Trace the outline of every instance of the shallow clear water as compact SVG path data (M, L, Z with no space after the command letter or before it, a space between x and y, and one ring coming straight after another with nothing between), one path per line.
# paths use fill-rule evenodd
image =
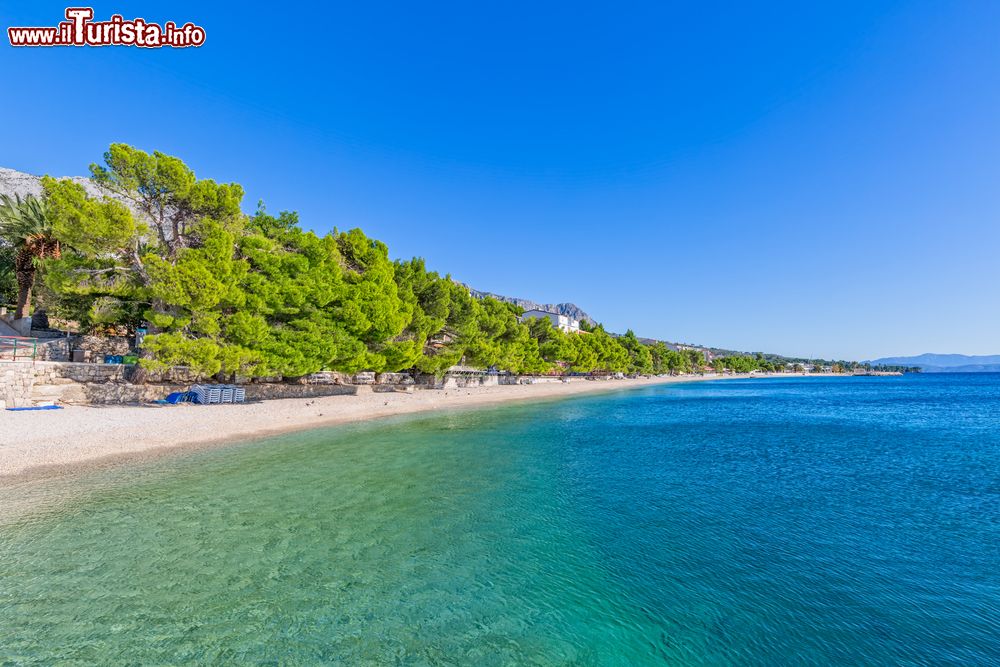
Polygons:
M0 525L0 661L12 664L575 664L1000 664L1000 375L735 381L659 387L556 402L394 420L281 437L0 491L0 502L11 506L29 495L32 511Z

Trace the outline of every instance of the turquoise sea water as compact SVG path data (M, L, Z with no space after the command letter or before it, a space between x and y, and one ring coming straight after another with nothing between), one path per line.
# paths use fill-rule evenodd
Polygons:
M1000 375L885 378L753 380L666 386L560 401L418 417L298 434L89 473L76 478L2 488L0 502L20 509L0 525L0 664L386 664L553 665L1000 664Z

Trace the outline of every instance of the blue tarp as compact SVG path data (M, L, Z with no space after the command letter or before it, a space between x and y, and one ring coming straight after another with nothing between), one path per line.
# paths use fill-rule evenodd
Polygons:
M174 392L166 396L165 403L172 404L178 404L176 403L191 401L193 397L192 396L191 392Z
M32 411L49 410L53 410L62 409L62 407L57 405L50 405L48 406L19 407L7 408L5 410L12 411Z

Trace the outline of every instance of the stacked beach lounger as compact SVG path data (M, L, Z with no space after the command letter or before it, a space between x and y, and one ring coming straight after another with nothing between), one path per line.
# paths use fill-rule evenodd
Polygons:
M245 388L240 387L233 385L193 385L190 392L193 403L202 404L239 403L245 402Z

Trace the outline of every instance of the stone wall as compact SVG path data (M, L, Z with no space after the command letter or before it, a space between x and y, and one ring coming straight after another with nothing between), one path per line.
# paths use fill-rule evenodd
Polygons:
M101 361L105 355L127 355L131 353L133 345L134 339L130 337L118 336L82 336L77 343L77 348L91 353L92 361Z
M413 376L407 373L387 373L380 373L377 377L376 384L381 385L389 385L393 386L400 385L411 385L415 384Z
M23 407L52 403L71 404L119 404L152 402L164 398L172 392L188 390L193 382L132 384L126 381L127 367L122 365L37 361L31 362L0 363L0 408ZM332 384L304 384L276 382L244 384L247 401L286 398L306 398L336 395L355 395L362 389L371 389L354 385Z
M247 400L260 400L286 398L305 398L338 395L357 395L361 387L354 385L303 385L295 384L275 383L273 384L251 384L245 385Z
M71 404L119 404L151 402L165 398L169 393L189 390L191 385L157 384L133 384L110 382L103 383L87 383L64 387L59 402ZM309 398L336 395L353 395L358 393L359 387L342 385L301 385L277 383L241 385L246 389L246 400L251 401L286 398Z
M362 371L354 375L351 380L353 384L362 385L372 385L376 383L376 373L369 371Z
M413 394L418 385L412 384L376 384L366 388L376 393L406 393Z
M43 384L51 384L53 380L60 379L69 380L80 383L93 383L124 382L126 366L117 364L76 363L69 362L34 362L36 381Z
M0 362L0 403L2 408L15 407L26 407L32 405L32 396L35 380L34 370L31 364L16 362Z
M71 381L67 384L35 385L34 396L35 401L50 401L61 404L74 405L113 405L147 403L162 399L172 392L188 390L188 386L159 384L130 384L122 382L80 383Z
M205 379L186 367L177 367L161 372L147 371L146 376L146 382L156 384L172 384L189 385L199 383L208 383ZM126 379L130 378L130 371L126 367Z
M188 390L199 379L185 376L183 369L143 384L129 383L129 367L122 365L44 361L0 364L0 407L21 407L50 403L77 404L117 404L150 402L164 398L172 392ZM288 398L308 398L336 395L354 395L364 391L411 391L415 389L439 389L492 386L526 380L515 376L479 375L448 375L440 379L425 375L415 380L410 375L400 373L366 374L351 378L339 374L331 373L315 377L269 382L259 380L239 384L245 388L248 401ZM349 378L356 383L347 384Z
M297 379L296 382L300 384L310 384L331 385L350 384L350 376L334 371L321 371Z
M71 405L112 405L148 403L163 399L171 393L189 390L190 385L146 384L108 383L71 383L63 385L35 385L32 399L36 402L52 402ZM361 389L356 386L311 386L277 384L273 385L246 385L246 400L251 401L286 398L311 398L334 395L354 395Z
M61 337L60 338L44 339L39 339L37 346L35 359L41 361L69 361L70 357L70 349L72 345L72 338Z
M69 361L71 350L85 350L86 360L101 363L106 355L126 355L130 353L132 339L126 337L84 336L75 335L66 337L39 338L36 359L42 361Z

